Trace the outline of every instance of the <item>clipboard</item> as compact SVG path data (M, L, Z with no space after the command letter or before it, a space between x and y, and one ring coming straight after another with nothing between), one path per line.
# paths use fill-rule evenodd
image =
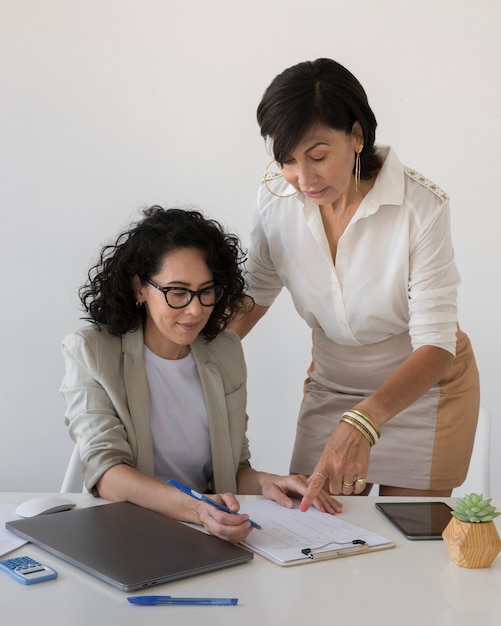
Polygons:
M298 502L293 509L287 509L270 500L257 500L259 501L241 503L240 512L248 514L261 525L261 529L252 531L243 543L247 547L264 557L281 566L289 566L345 557L392 548L395 544L389 539L346 521L341 514L334 516L311 508L306 512L300 512Z

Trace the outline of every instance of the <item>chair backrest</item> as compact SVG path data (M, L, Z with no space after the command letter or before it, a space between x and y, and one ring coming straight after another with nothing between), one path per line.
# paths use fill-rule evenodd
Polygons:
M491 438L491 416L489 411L485 407L481 406L480 408L473 450L467 475L465 480L462 485L454 489L452 493L452 497L461 497L472 492L483 494L486 498L490 497L491 488L490 481L490 460Z
M84 484L80 458L79 454L78 447L75 445L66 470L60 490L61 493L76 493L87 492Z

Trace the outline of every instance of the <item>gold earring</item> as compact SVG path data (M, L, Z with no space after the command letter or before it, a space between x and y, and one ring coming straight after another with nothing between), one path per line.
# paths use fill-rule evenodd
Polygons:
M360 149L356 154L355 161L355 186L356 192L359 192L360 188L361 172L361 164L360 159L361 161L360 155L363 149L363 144Z
M283 174L279 171L270 171L269 169L274 163L276 166L276 161L272 160L266 167L261 181L266 187L269 192L273 195L279 198L285 198L290 197L296 194L296 191L285 195L275 193L270 187L269 183L279 178L283 178Z

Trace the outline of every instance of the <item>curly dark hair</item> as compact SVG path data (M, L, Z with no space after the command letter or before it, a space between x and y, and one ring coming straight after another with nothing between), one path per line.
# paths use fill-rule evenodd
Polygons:
M353 74L343 66L332 59L322 58L313 61L302 62L288 68L274 78L266 90L257 109L257 119L263 139L271 138L273 145L274 158L278 164L283 164L292 153L305 134L318 124L351 134L354 123L358 121L362 128L364 146L360 155L361 163L361 178L369 179L378 172L381 166L381 160L374 145L377 122L362 85Z
M106 244L101 251L98 262L88 271L88 280L79 290L80 299L87 314L83 319L95 323L100 329L104 324L111 334L118 336L137 329L145 319L144 307L137 308L132 278L137 275L146 286L146 280L160 271L165 255L172 251L187 248L197 248L204 254L207 265L213 275L215 284L225 285L224 294L215 306L201 334L209 341L213 340L229 323L235 314L249 310L249 299L244 293L243 264L246 257L237 236L225 232L217 221L205 218L199 211L179 208L166 209L156 205L143 210L143 219L131 225L129 229L118 236L114 244Z

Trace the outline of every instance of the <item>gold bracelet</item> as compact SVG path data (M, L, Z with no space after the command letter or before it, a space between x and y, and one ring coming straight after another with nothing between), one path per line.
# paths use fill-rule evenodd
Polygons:
M378 439L381 435L381 433L379 425L377 424L373 418L366 413L358 409L353 408L352 411L371 424L378 436Z
M356 421L349 416L344 413L340 421L350 424L363 434L366 439L371 447L377 442L374 439L369 430L366 429L361 423Z
M354 421L360 424L367 430L371 433L373 439L376 444L380 437L380 433L379 428L373 428L373 422L365 419L364 417L360 415L358 411L354 410L349 410L342 414L350 418Z

